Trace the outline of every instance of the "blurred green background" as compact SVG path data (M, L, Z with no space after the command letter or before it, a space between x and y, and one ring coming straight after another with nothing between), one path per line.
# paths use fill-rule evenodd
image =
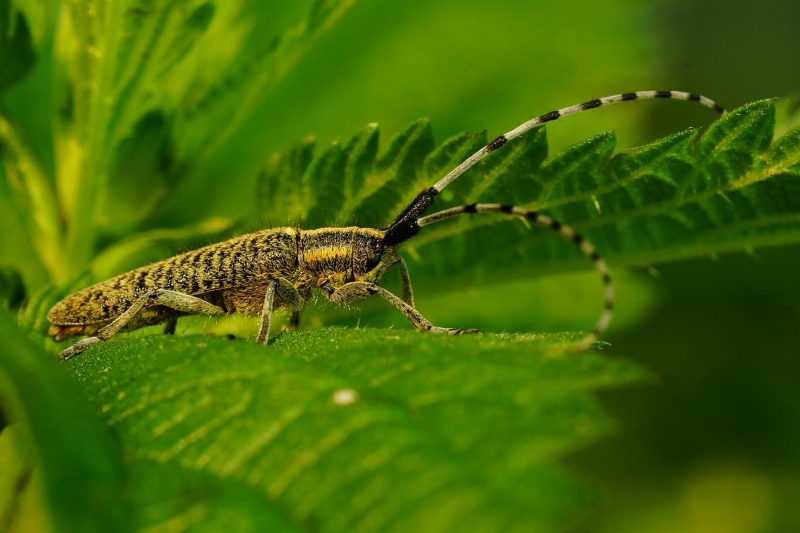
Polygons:
M718 100L729 109L759 98L788 96L800 89L800 7L792 0L756 3L740 0L650 2L626 0L560 2L449 0L412 2L360 1L312 46L278 84L267 88L223 148L194 174L198 179L179 181L176 192L142 221L140 229L179 227L215 217L231 219L247 211L250 225L285 224L266 213L250 213L258 174L271 154L308 135L316 135L321 145L350 136L366 123L379 122L385 139L416 118L429 116L438 140L465 130L498 134L537 114L600 96L635 90L670 89L698 92ZM617 327L608 334L612 355L636 358L660 377L659 383L644 388L603 393L600 397L620 426L614 436L568 459L570 470L601 488L607 502L581 531L663 531L747 533L800 530L800 283L800 245L663 264L634 274L636 286L654 299L634 308L645 315L635 327ZM592 134L615 129L622 147L634 146L691 126L704 127L715 118L710 111L682 102L634 103L586 113L548 127L552 152ZM52 146L48 84L52 59L44 55L30 76L1 99L47 169L56 166ZM309 2L284 2L257 23L264 40L307 13ZM492 330L523 330L522 310L506 308L505 314L483 314L469 325ZM420 304L434 322L445 322L457 312L439 311L420 294ZM496 287L483 294L504 294L526 289ZM112 228L100 243L118 238L125 230Z

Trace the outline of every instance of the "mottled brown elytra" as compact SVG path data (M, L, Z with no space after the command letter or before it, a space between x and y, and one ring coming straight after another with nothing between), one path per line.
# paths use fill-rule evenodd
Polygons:
M571 228L545 215L510 205L492 204L470 204L423 216L433 203L437 194L464 172L486 156L535 126L568 115L614 103L639 99L666 98L696 101L724 115L726 110L705 96L677 91L642 91L601 98L541 115L500 136L468 158L430 188L423 191L383 230L353 227L304 230L293 228L275 228L245 235L170 258L120 275L68 296L49 311L50 335L57 340L79 335L90 335L62 352L61 357L67 359L118 332L166 322L165 333L173 333L178 316L194 314L217 316L233 313L262 316L257 342L267 344L272 312L283 306L292 312L291 323L297 325L302 307L315 288L332 302L345 305L377 293L403 313L417 330L456 335L478 331L436 327L415 309L407 266L398 252L402 245L416 235L423 226L458 215L476 213L500 213L519 217L553 230L576 244L593 262L605 285L605 306L593 330L577 343L576 348L585 349L595 342L608 326L613 315L614 290L607 265L592 245ZM385 271L398 264L402 285L402 299L378 285Z

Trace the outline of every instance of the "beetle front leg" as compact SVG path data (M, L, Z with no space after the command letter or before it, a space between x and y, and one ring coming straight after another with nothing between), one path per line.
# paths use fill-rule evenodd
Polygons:
M481 333L478 329L463 330L435 326L418 312L415 308L384 288L369 282L358 281L345 284L334 291L328 298L335 303L346 304L363 299L374 294L379 294L402 313L406 316L416 330L451 335Z

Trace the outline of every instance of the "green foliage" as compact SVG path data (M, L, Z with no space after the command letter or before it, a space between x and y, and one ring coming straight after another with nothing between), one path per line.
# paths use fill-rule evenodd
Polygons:
M29 297L22 325L40 335L48 307L64 292L184 249L219 240L255 210L272 224L384 226L417 193L487 142L486 135L459 134L437 145L428 120L413 121L382 149L375 123L315 156L312 138L265 158L278 144L312 130L330 138L350 128L352 104L396 110L394 103L377 96L387 84L414 83L426 98L404 95L401 107L417 116L435 111L436 127L455 132L468 116L471 124L517 123L534 98L549 107L630 83L632 71L640 87L650 32L598 18L587 6L538 5L537 25L569 19L584 39L563 39L556 47L549 32L530 32L529 20L520 17L492 40L485 19L496 7L469 4L470 16L455 26L454 34L480 35L469 53L435 25L453 18L450 5L425 5L427 17L407 7L408 35L361 35L391 8L376 2L355 14L363 23L346 29L351 48L327 41L320 54L297 70L298 58L353 4L352 0L317 0L310 4L188 0L94 3L41 0L0 0L0 266L0 302L13 308ZM591 391L643 381L645 372L626 361L563 352L571 335L504 335L451 339L390 330L326 328L281 335L268 350L250 343L192 337L117 338L69 363L93 402L88 407L73 383L2 316L0 363L0 528L71 530L280 530L558 530L577 522L596 497L556 465L564 455L606 434L612 425L595 404ZM701 132L690 130L633 150L617 151L615 134L600 134L549 156L548 135L542 127L509 144L458 180L436 200L439 208L475 201L515 203L552 214L587 235L616 267L798 241L800 135L796 107L781 101L777 122L773 102L755 102ZM406 248L426 316L443 325L489 325L492 331L534 328L574 329L594 318L593 306L575 305L597 280L584 274L492 286L489 282L590 266L569 243L548 232L500 217L482 216L432 225ZM650 286L623 275L621 315L629 325L654 305ZM504 34L524 35L543 55L526 58L527 69L505 48L519 46ZM481 79L465 76L463 58L494 69ZM371 111L391 131L410 116ZM617 0L602 13L629 12L636 2ZM346 55L366 58L359 71L342 65ZM343 321L334 314L305 317L312 324ZM530 303L543 296L549 300L532 312L508 302ZM336 404L336 391L357 392L352 404ZM575 119L552 130L558 147ZM413 47L429 33L441 36L437 46ZM416 79L396 72L404 62L415 65ZM635 68L602 65L601 57L612 57ZM574 61L572 85L550 71L567 72ZM304 71L313 72L312 83L289 79ZM451 60L423 64L450 48ZM373 313L370 325L397 323ZM602 131L603 113L596 113L591 128ZM531 11L527 1L503 9ZM594 54L583 53L588 41L596 42ZM92 409L111 427L113 439Z
M548 160L545 127L539 127L494 153L446 189L430 211L465 203L491 202L511 203L551 214L584 234L613 265L643 265L660 261L799 241L800 199L795 183L800 174L800 128L795 127L773 141L776 108L772 101L760 101L735 110L703 132L691 129L640 148L615 152L616 135L609 132L572 145ZM312 160L309 140L273 158L263 180L260 209L278 218L302 216L297 204L306 205L308 227L353 223L383 227L419 192L486 143L486 136L457 135L435 148L428 122L418 120L395 137L381 156L375 153L377 130L373 124L355 136L344 151L337 143ZM427 227L407 246L413 259L412 272L426 280L469 276L472 281L510 275L530 275L532 269L555 271L590 266L573 245L551 232L502 216L475 215ZM322 177L338 186L330 188L319 186ZM280 199L285 197L297 199L288 209ZM342 186L355 180L359 188Z
M644 372L630 363L589 354L568 356L568 339L557 336L542 338L521 336L454 338L422 335L409 331L317 329L276 339L267 355L263 348L248 342L219 339L149 337L138 342L115 341L69 363L90 394L90 398L138 463L142 460L199 484L199 516L236 512L247 530L262 530L282 516L287 522L282 530L441 531L552 531L573 524L592 497L552 464L553 459L608 432L609 424L587 392L598 388L642 381ZM159 527L180 510L180 502L166 500L159 516L139 515L142 527ZM159 477L144 479L134 498L153 502L162 490Z
M37 511L50 513L52 531L129 531L123 499L123 466L121 453L107 429L95 416L83 397L80 388L54 360L45 357L20 334L5 311L0 310L0 334L3 339L3 348L0 352L0 391L5 427L9 421L23 424L24 434L18 437L16 449L24 451L24 456L4 464L0 472L0 485L8 485L8 476L15 475L14 491L0 505L3 530L15 521L15 502L21 497L17 492L26 486L34 468L42 481L44 506ZM10 438L6 426L0 438ZM75 511L75 509L92 509L91 513Z
M30 457L9 457L0 472L0 486L18 487L2 507L8 523L26 523L14 502L24 496L36 500L36 513L50 512L52 531L159 530L180 521L182 530L215 531L228 526L240 531L405 531L412 527L435 531L559 531L578 521L595 496L552 463L556 458L609 432L610 424L588 392L602 388L642 382L647 373L628 361L570 352L569 335L450 338L384 330L322 329L277 338L268 351L250 342L220 339L151 337L133 342L123 340L103 345L68 363L86 389L90 401L119 439L112 439L57 363L44 359L5 318L0 317L7 348L0 355L0 383L4 412L16 423L1 434L0 447L6 445L12 429L27 432L15 448L29 451ZM30 476L33 468L43 479L42 495L6 476Z
M31 41L30 29L24 16L20 13L15 13L9 0L0 0L0 65L4 65L0 72L0 93L17 82L26 75L32 66L35 58L35 54Z
M148 220L180 186L213 160L272 86L281 79L314 40L348 9L353 0L317 0L302 21L285 28L276 27L275 13L258 2L220 3L199 1L161 0L145 4L129 1L104 4L65 3L56 34L53 80L55 126L52 141L56 155L53 169L42 163L13 120L0 113L0 142L14 206L24 221L24 229L50 279L60 282L71 280L87 268L100 241L119 238L146 227ZM0 57L11 55L15 59L4 73L13 82L32 68L34 57L26 20L20 12L10 25L8 1L0 5ZM24 6L31 13L41 12L43 6L31 1ZM22 270L30 260L13 259ZM39 277L29 283L42 284Z
M16 270L9 268L4 268L0 267L0 307L4 307L8 309L16 310L20 308L24 300L25 294L22 278Z

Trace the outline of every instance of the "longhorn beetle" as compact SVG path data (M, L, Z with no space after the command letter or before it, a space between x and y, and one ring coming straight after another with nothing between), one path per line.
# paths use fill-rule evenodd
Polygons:
M579 341L577 349L586 349L607 329L613 315L614 290L607 265L594 246L569 227L543 214L512 205L490 204L473 204L455 207L424 216L442 190L467 170L489 154L535 126L572 114L618 102L641 99L666 98L695 101L724 115L726 110L715 102L698 94L674 91L640 91L597 99L541 115L498 137L461 163L432 187L423 191L384 229L353 227L304 230L288 227L263 230L182 254L120 275L94 285L67 297L48 311L49 335L58 341L76 335L91 335L61 352L62 359L68 359L92 345L108 339L117 332L166 322L165 334L174 333L178 316L194 314L219 316L234 312L262 316L256 342L267 344L272 312L282 306L291 310L291 324L297 325L301 309L315 288L333 303L346 304L378 294L403 313L417 330L454 335L479 332L434 326L416 310L407 267L399 252L401 246L429 224L462 214L497 213L520 217L554 231L575 243L594 264L602 279L605 289L605 306L592 332ZM378 282L388 269L398 264L402 285L402 298L379 286Z

